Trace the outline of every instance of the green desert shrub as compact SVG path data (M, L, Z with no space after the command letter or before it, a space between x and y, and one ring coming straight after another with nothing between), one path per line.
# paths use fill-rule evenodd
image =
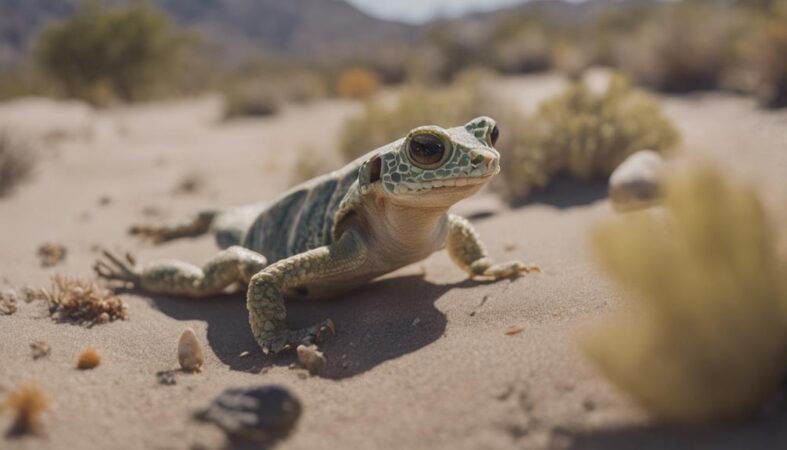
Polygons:
M164 14L145 3L138 3L128 7L105 8L94 2L84 4L75 14L63 22L50 25L39 35L36 47L36 58L39 65L46 74L58 83L64 94L70 97L82 98L97 104L110 102L116 98L125 101L133 101L145 99L165 89L178 71L186 45L190 40L189 36L176 30Z
M745 27L744 15L728 5L697 0L688 0L665 5L633 35L625 40L621 50L620 65L639 82L663 91L680 92L718 88L725 73L735 61L735 45Z
M10 194L20 182L27 180L30 176L34 168L35 158L31 147L23 141L13 136L7 131L0 130L0 197Z
M584 82L575 83L564 92L541 104L535 115L522 121L521 125L512 129L509 141L498 146L503 158L501 180L495 185L511 203L521 203L533 190L545 187L554 176L563 173L582 180L607 177L628 156L637 151L647 149L658 151L668 150L678 144L679 135L672 123L662 113L656 100L645 92L632 87L628 79L613 74L605 91L596 92Z
M776 237L754 190L728 182L712 167L701 165L675 173L666 183L665 211L653 210L627 215L601 225L592 236L596 254L605 269L630 295L630 308L586 338L584 346L587 355L608 378L654 415L664 421L685 424L693 424L739 419L749 415L781 387L785 376L787 341L787 265L777 255Z

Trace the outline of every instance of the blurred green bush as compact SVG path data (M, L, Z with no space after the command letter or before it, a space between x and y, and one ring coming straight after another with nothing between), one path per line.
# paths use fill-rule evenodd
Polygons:
M103 8L98 2L84 3L75 14L63 22L51 25L42 32L36 44L36 59L43 72L57 82L66 96L84 99L98 105L105 105L117 99L124 101L135 101L147 99L171 88L183 60L187 46L193 39L191 35L176 30L165 15L146 3L139 3L126 7Z
M626 157L639 150L649 149L657 152L672 149L679 142L679 134L669 119L663 115L656 100L643 91L633 88L627 79L619 75L612 75L604 92L595 92L584 82L575 83L561 94L543 103L533 117L522 120L520 126L512 127L510 139L498 146L502 154L501 175L495 186L511 204L518 204L526 200L533 190L543 188L557 175L565 173L582 180L607 177Z
M585 353L607 377L658 418L669 422L692 424L746 418L782 386L787 366L787 264L777 255L777 237L770 227L761 203L753 189L737 186L725 180L716 169L700 166L679 173L666 181L665 210L630 214L600 226L592 236L596 253L610 275L632 294L630 309L601 327L584 342Z

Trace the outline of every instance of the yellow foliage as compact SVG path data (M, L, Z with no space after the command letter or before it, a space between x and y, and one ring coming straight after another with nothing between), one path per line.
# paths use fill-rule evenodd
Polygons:
M787 334L785 310L787 306L786 266L776 253L776 237L769 227L763 207L753 190L728 183L714 168L700 166L674 176L667 181L665 197L666 214L660 215L653 211L628 215L599 227L592 236L596 253L610 275L632 294L635 307L632 315L612 320L584 343L586 353L605 375L653 414L664 421L690 424L743 418L751 413L770 395L778 389L785 375Z
M14 416L14 421L10 432L16 434L32 433L40 431L41 427L41 415L49 408L49 401L41 388L33 384L21 386L17 389L9 393L4 403L0 405L0 410L9 410Z
M346 70L340 74L338 81L337 90L338 95L345 98L355 98L360 99L369 98L378 91L380 83L379 78L376 73L370 70L362 68L352 68Z

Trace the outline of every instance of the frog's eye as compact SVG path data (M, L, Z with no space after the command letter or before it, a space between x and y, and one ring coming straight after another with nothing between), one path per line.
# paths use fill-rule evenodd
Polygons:
M492 146L496 145L497 142L499 138L499 129L497 125L495 125L491 131L490 134L490 141Z
M449 149L443 139L436 135L431 133L414 134L408 141L407 148L408 156L413 163L418 166L425 169L434 168L444 161L444 158L447 154Z

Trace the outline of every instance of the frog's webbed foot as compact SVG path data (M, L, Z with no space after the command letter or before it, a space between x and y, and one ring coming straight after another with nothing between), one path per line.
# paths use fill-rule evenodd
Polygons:
M259 338L259 343L264 354L277 354L283 352L294 350L300 344L309 345L320 342L325 338L329 331L331 335L335 335L335 327L332 319L328 319L320 323L306 328L295 330L285 329L279 332L270 333L266 333L266 336Z
M518 261L511 261L503 263L492 264L487 260L482 259L473 264L471 268L474 277L495 280L518 277L523 274L527 274L533 272L541 273L541 269L536 265L528 264Z
M140 272L137 268L137 264L135 259L130 253L126 253L124 257L120 257L109 251L103 249L101 258L97 260L93 267L94 270L99 277L109 280L121 281L136 284L140 282L141 276Z

